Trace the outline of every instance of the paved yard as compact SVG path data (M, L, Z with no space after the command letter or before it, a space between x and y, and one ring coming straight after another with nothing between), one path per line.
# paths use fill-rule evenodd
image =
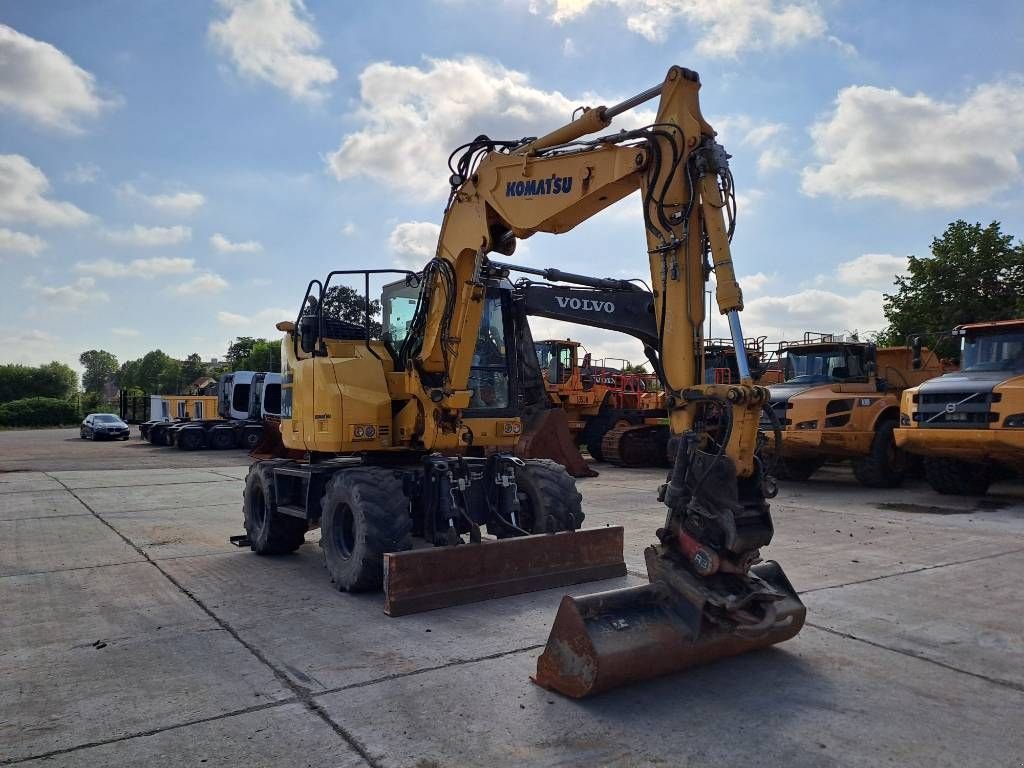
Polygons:
M778 534L767 555L781 562L809 607L808 627L784 645L578 703L534 687L528 679L564 589L394 619L383 616L381 596L350 596L334 591L320 563L315 531L297 555L269 560L229 546L227 537L239 532L244 456L116 444L68 449L59 432L31 433L33 470L0 475L0 763L30 766L447 766L822 765L1019 766L1024 758L1024 613L1019 589L1024 580L1024 487L1000 485L985 499L940 497L921 484L886 492L862 490L845 470L827 470L808 483L786 485L773 506ZM601 468L601 477L580 481L589 525L625 524L630 577L569 589L576 594L640 582L642 552L664 515L653 494L662 472ZM13 469L10 451L26 433L0 433L0 468ZM44 435L51 435L52 468L47 462ZM195 466L174 465L184 455Z

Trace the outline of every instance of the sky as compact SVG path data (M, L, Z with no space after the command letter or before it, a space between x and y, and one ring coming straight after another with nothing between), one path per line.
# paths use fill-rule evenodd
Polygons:
M882 298L911 255L927 256L931 240L955 219L1002 222L1004 231L1024 236L1024 3L845 0L439 0L363 3L322 0L45 0L0 0L0 362L69 362L85 349L104 348L126 361L157 347L173 356L222 357L235 335L275 337L274 323L296 316L307 282L333 269L419 267L433 255L445 200L449 151L483 132L500 139L542 134L568 121L575 106L611 104L660 82L674 63L700 72L702 109L729 152L740 205L732 252L746 300L745 333L792 340L806 331L865 332L883 329ZM639 199L635 194L564 236L538 235L519 244L520 263L604 276L648 277ZM601 356L641 359L639 344L611 333L537 320L534 338L573 336ZM724 319L711 316L711 335L725 334Z

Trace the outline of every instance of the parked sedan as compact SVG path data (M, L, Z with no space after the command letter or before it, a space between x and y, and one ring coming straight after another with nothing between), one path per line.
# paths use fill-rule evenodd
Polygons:
M103 438L129 440L130 427L115 415L103 413L88 414L80 426L80 435L82 439L90 438L94 440Z

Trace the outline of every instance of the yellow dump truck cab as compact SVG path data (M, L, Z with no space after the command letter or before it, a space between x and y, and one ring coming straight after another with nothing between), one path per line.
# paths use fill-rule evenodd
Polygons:
M782 431L781 451L775 471L781 479L802 480L808 478L827 461L852 460L855 475L860 483L869 487L894 487L902 483L907 469L906 458L896 445L893 434L899 420L899 396L904 388L942 372L938 360L930 354L926 364L915 370L912 350L908 347L877 348L869 343L841 340L831 335L807 333L800 342L780 342L778 356L784 379L782 383L769 385L771 409ZM764 427L771 428L771 420L764 419Z
M951 494L983 494L995 475L1003 471L1024 472L1024 320L959 325L952 333L961 340L961 369L933 379L903 392L899 427L894 436L901 449L924 457L925 478L937 492Z

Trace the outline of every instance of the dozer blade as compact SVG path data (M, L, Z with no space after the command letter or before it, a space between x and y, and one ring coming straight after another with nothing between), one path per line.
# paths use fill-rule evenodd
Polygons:
M620 525L551 534L543 534L461 545L412 550L384 555L384 575L385 613L390 616L398 616L462 604L580 583L624 576L626 571L623 555L623 529Z
M774 616L770 626L737 629L726 622L712 621L699 595L686 595L657 580L649 584L578 597L564 596L545 648L538 660L534 681L546 688L577 699L631 683L676 672L687 668L770 646L795 636L803 626L806 610L779 566L769 561L750 570L783 596L774 603Z
M538 458L551 459L562 465L572 477L596 477L599 473L591 468L583 458L572 437L566 413L561 408L548 408L535 415L526 426L525 434L518 441L514 449L515 456L523 459Z

